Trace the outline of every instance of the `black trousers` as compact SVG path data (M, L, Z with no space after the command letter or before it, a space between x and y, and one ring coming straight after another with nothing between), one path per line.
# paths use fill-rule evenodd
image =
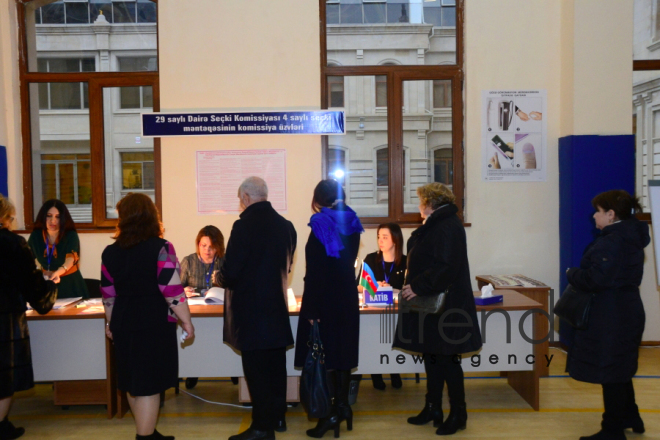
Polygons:
M286 364L286 347L274 349L242 351L242 364L252 402L252 428L262 431L274 430L278 421L283 419L287 408L286 401L287 375Z
M459 356L453 355L441 355L424 353L424 364L427 377L427 388L426 401L440 406L442 402L443 391L445 382L447 383L448 393L451 406L460 405L465 404L464 376Z
M628 426L628 422L639 417L638 407L636 404L633 384L632 380L624 383L602 384L605 411L603 415L602 425L603 429L611 431L618 431L622 430Z

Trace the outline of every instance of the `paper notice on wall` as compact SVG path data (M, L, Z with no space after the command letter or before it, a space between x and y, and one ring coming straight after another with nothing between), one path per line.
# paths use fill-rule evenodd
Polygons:
M235 214L240 213L240 204L237 194L238 188L245 178L252 176L262 177L266 181L268 188L268 198L274 209L281 213L287 212L286 175L286 150L280 149L270 149L268 150L237 150L215 151L197 151L196 159L197 179L197 198L198 214L206 215L211 214Z
M547 98L545 90L507 91L482 91L482 177L484 181L520 182L525 181L545 181L547 172Z

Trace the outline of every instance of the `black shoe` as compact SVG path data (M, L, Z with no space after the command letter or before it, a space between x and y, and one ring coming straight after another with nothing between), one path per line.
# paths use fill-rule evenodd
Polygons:
M623 429L619 430L611 430L613 431L603 429L595 434L590 436L586 436L580 437L580 440L626 440L626 437L624 433Z
M466 405L464 404L457 405L452 405L449 414L447 418L437 430L436 433L438 435L450 435L454 434L459 430L466 429L467 416Z
M155 429L153 433L151 435L145 436L137 435L136 433L136 440L144 439L155 440L175 440L175 436L164 436L161 434Z
M0 440L11 440L16 439L20 437L25 433L25 429L22 427L16 427L10 422L6 416L0 423Z
M196 386L198 382L198 378L194 377L187 377L185 381L185 385L186 389L192 389Z
M306 431L307 436L314 438L322 438L328 430L334 430L334 438L339 438L340 426L341 418L340 420L339 414L336 407L333 407L330 416L319 419L317 424L315 428Z
M636 416L636 417L628 420L624 425L624 429L632 429L632 431L636 433L640 433L640 434L645 432L644 422L643 421L639 415Z
M282 419L278 421L276 427L273 429L277 432L286 432L287 428L286 421L285 419Z
M391 374L391 383L392 387L396 389L400 389L402 386L402 382L401 375L399 374Z
M353 412L349 402L349 397L351 377L350 370L335 370L336 392L336 403L339 420L339 424L345 420L347 425L347 430L352 431Z
M417 425L426 425L429 421L433 421L433 426L438 427L442 425L443 414L442 410L441 405L432 403L433 402L427 402L425 406L421 412L416 416L407 418L407 422L410 424Z
M275 440L275 435L272 430L268 431L261 431L254 429L251 427L245 431L237 435L231 436L230 435L229 440Z
M381 391L386 389L386 385L381 374L372 374L372 379L373 387L376 389L381 390Z
M239 382L239 378L237 377L232 377L230 378L233 385L238 385Z

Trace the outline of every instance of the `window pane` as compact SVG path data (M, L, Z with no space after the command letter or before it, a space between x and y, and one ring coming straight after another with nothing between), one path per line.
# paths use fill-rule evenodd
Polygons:
M383 177L383 173L387 173L387 156L382 156L386 151L388 141L387 128L387 113L385 109L376 107L375 88L376 76L347 76L345 77L331 77L333 82L328 85L331 90L331 84L341 84L343 88L343 105L346 115L346 136L328 136L328 154L326 161L328 175L340 170L344 173L342 183L346 192L347 202L361 217L386 217L389 211L388 202L388 189L387 176ZM335 174L332 178L337 178Z
M326 23L327 25L334 24L339 24L339 4L333 5L328 4L326 7Z
M634 12L633 21L634 25L633 40L633 56L634 60L655 60L660 59L660 4L655 0L634 0Z
M82 59L81 67L81 71L86 72L92 72L96 71L95 66L95 59L91 58L93 59Z
M92 193L91 164L88 156L86 160L80 160L82 155L78 155L77 168L78 204L83 205L91 205L92 201Z
M633 107L633 132L635 136L636 152L636 194L641 197L641 202L644 212L650 212L648 193L648 180L660 180L660 94L654 93L657 89L656 85L660 80L660 70L653 71L633 71L633 91L632 95Z
M113 17L115 23L136 23L136 2L113 2Z
M138 19L138 23L155 23L157 20L157 15L156 4L148 0L138 0L137 9Z
M77 60L84 59L99 60L99 65L95 66L92 61L85 62L83 66L77 65L72 69L62 60L58 66L52 66L51 72L97 71L103 72L120 70L114 54L119 56L137 54L147 61L132 68L124 68L123 71L157 71L157 4L147 0L113 2L109 0L88 0L90 1L62 2L51 3L36 9L36 4L42 4L46 1L25 2L25 30L26 34L28 69L33 72L39 69L34 59L60 57L65 53L68 59ZM91 24L109 25L110 40L94 37L97 28ZM42 25L39 20L35 23L33 17L44 17ZM112 53L108 59L108 49ZM49 26L55 24L65 26Z
M57 1L59 2L49 4L44 6L40 8L42 13L42 24L65 24L64 5L62 1Z
M136 109L140 108L140 87L124 87L120 88L120 109Z
M326 28L327 60L332 60L343 66L365 65L366 66L379 65L386 59L395 59L398 65L435 65L456 63L456 7L447 2L433 1L389 0L382 2L347 2L342 0L340 4L326 4ZM402 33L399 23L409 24L411 28L410 32ZM438 27L445 27L442 31L429 31L429 24ZM356 56L356 50L363 50L362 56ZM386 24L386 26L374 26L374 24ZM411 34L416 34L415 39L411 38ZM359 30L362 25L365 29Z
M450 92L451 88L451 80L403 81L404 103L403 134L404 146L404 186L403 191L404 213L418 213L419 200L416 192L418 187L433 182L440 182L453 189L452 113ZM443 101L443 106L437 107L437 101Z
M328 101L329 107L344 107L344 77L332 77L328 77L328 87L329 99Z
M80 103L85 96L81 97L82 83L32 83L28 85L30 95L39 94L40 108L30 107L31 131L33 210L35 216L44 201L54 197L66 203L76 223L90 223L92 219L91 198L90 137L89 112L81 111ZM72 102L77 103L76 112L69 111L74 107ZM48 90L51 96L49 107L48 103ZM63 105L57 108L58 102Z
M364 4L364 23L386 23L386 3L378 3L374 4Z
M123 57L118 59L118 63L119 71L125 72L144 71L157 71L156 57Z
M110 0L90 0L90 19L93 24L99 17L101 13L107 22L112 23L112 4Z
M142 104L142 108L152 108L153 106L153 90L151 86L144 86L140 89L142 89L142 95L143 99Z
M49 68L48 71L52 73L80 72L80 59L60 58L47 59Z
M117 218L116 203L130 191L137 191L145 193L155 200L155 180L153 142L153 138L142 138L141 133L140 115L138 111L126 112L116 112L117 108L124 108L122 100L130 98L135 109L139 107L141 94L143 101L147 101L151 95L151 87L143 86L134 87L115 87L103 89L103 109L105 125L104 144L105 182L105 209L107 218Z
M378 150L377 151L376 159L377 161L376 165L377 173L377 186L387 187L389 182L389 169L388 148L383 148Z
M50 109L68 109L70 110L82 108L81 91L81 83L49 83L50 89Z
M66 24L89 24L89 18L88 3L66 3Z
M377 107L387 107L387 76L376 76L375 101Z

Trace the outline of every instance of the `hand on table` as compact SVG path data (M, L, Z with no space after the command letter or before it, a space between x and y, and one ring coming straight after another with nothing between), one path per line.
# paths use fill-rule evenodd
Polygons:
M186 297L190 298L191 297L196 296L195 293L195 289L192 287L189 286L184 288L184 291L186 295Z
M416 297L417 296L412 290L410 285L404 285L401 291L402 295L402 297L406 300L410 300Z
M379 281L377 282L379 287L386 287L390 286L387 282L381 281Z
M55 273L52 273L49 278L52 281L56 284L60 283L60 275L56 275Z

